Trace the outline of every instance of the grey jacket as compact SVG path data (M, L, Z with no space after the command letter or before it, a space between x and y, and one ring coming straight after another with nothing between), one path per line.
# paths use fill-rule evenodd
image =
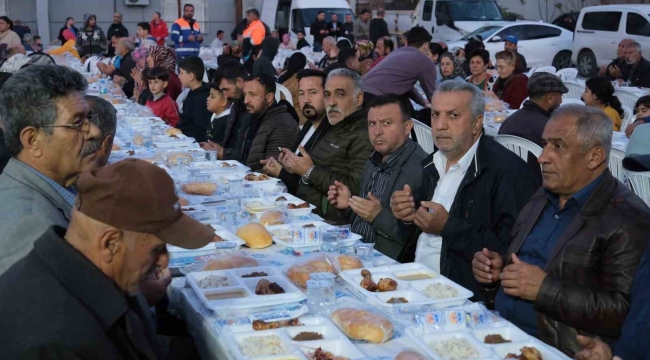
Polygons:
M415 198L415 203L418 204L422 201L431 200L419 195L424 194L423 174L423 168L421 164L428 155L415 141L411 141L407 146L386 183L385 190L380 199L383 209L375 218L372 224L373 231L377 234L375 248L387 256L399 261L403 251L415 232L416 228L414 224L407 224L395 218L391 212L390 203L390 198L395 191L402 190L407 183L410 187ZM367 191L367 186L375 166L372 162L368 160L361 176L361 198ZM351 223L353 223L357 215L352 211Z
M353 35L356 41L363 40L369 40L369 36L370 30L369 31L370 19L366 22L360 19L358 19L354 22L353 29Z
M0 274L4 273L11 266L30 252L35 241L53 224L68 228L72 208L67 201L52 188L47 182L12 158L8 163L0 177L0 230Z

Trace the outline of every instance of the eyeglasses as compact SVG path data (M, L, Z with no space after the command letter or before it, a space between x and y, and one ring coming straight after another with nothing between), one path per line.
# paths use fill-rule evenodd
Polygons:
M40 127L47 128L54 128L59 127L74 130L85 133L89 131L91 122L95 123L99 115L95 114L71 124L60 124L44 125Z
M509 66L513 64L511 63L507 64L502 66L498 65L495 67L499 70L502 70L507 68Z

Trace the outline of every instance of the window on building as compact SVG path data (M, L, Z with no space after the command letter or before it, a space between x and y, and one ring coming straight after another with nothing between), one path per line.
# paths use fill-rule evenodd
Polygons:
M209 25L207 21L209 12L209 0L181 0L180 14L183 15L183 8L185 4L192 4L194 7L194 19L200 24L202 34L209 34ZM162 0L162 19L167 23L169 27L178 19L178 5L177 0Z

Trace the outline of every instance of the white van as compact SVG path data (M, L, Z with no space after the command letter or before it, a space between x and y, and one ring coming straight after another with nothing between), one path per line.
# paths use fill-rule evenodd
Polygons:
M332 13L338 14L338 22L344 23L346 14L351 14L354 22L354 15L347 0L328 0L324 1L306 0L247 0L244 4L244 12L250 8L257 8L260 12L261 20L272 29L277 30L281 33L291 32L292 40L297 41L297 31L304 31L306 40L313 45L313 36L310 35L310 26L312 22L316 20L319 11L325 11L325 21L330 22Z
M626 38L630 38L640 43L645 53L650 53L650 5L619 4L621 5L608 5L588 7L581 10L576 26L573 45L572 62L577 65L581 76L590 77L598 73L599 67L608 65L616 56L617 48L620 41Z
M459 40L464 36L482 27L492 25L504 25L509 23L504 20L496 1L492 0L421 0L417 1L409 0L393 0L382 5L386 11L385 19L392 34L401 34L415 26L422 26L428 30L436 41L452 41Z

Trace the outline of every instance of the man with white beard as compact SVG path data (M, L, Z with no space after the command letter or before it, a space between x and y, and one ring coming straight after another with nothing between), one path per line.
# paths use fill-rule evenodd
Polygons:
M348 187L351 193L357 194L360 190L360 179L367 160L373 150L368 134L367 116L368 108L362 108L363 98L363 86L360 75L348 69L338 69L329 73L325 86L324 97L328 121L330 126L308 154L302 146L298 147L302 157L287 149L283 149L279 159L284 169L301 177L296 196L316 206L317 213L326 219L338 224L349 223L349 217L340 213L327 199L329 187L337 181Z

